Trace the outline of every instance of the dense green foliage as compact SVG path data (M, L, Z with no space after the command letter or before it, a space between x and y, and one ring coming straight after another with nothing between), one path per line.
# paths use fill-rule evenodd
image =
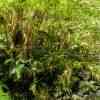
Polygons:
M0 0L0 100L99 100L100 98L100 45L100 1L98 0L5 0Z

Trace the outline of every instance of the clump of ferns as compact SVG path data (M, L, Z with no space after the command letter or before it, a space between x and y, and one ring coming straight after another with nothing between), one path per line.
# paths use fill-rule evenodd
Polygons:
M9 32L10 34L9 30L9 26L8 22L9 18L6 12L4 11L0 11L0 29L3 36L4 34L4 36L6 39L5 38L7 47L9 47L9 39L10 41L9 36Z
M25 51L26 53L30 53L27 51L30 51L31 53L32 45L32 24L30 22L29 23L27 19L24 19L24 14L23 14L24 12L22 8L14 8L13 6L13 9L3 10L2 10L0 15L1 15L0 17L0 21L2 25L1 29L2 27L3 29L3 34L4 32L6 36L7 46L8 48L12 50L10 51L14 51L17 52L17 55L20 50L20 52ZM28 54L30 55L32 54Z
M1 9L0 13L1 11L0 18L0 24L3 26L1 26L3 29L3 34L7 35L6 36L7 43L9 43L8 47L10 48L12 45L12 36L16 23L16 14L14 10L13 9L9 9L5 10L6 9Z

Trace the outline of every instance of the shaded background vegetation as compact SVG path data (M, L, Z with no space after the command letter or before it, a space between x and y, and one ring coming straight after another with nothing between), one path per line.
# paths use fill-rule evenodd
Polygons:
M4 1L0 0L0 100L17 100L15 99L22 100L99 100L100 98L100 45L100 1L98 0L92 1L94 0L8 0Z

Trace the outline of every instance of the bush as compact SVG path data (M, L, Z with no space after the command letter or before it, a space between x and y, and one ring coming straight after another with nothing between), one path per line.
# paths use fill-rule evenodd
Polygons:
M100 90L100 62L99 64L100 59L99 54L100 50L99 45L100 40L99 29L99 1L97 0L93 1L89 0L88 1L84 0L49 0L51 1L45 0L44 1L38 0L9 0L5 1L0 1L0 85L1 85L0 89L1 95L0 93L0 98L8 100L17 100L15 99L22 100L52 100L89 100L87 99L99 100Z

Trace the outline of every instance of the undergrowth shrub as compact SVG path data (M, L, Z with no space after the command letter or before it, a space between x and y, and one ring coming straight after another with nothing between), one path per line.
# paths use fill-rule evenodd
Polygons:
M100 6L98 0L93 1L89 0L59 0L49 0L51 1L45 0L44 1L38 0L10 0L12 1L6 0L8 2L0 1L0 100L30 100L99 100L100 92L100 59L99 54L100 50L99 45L100 40L99 29L99 9L95 9Z

